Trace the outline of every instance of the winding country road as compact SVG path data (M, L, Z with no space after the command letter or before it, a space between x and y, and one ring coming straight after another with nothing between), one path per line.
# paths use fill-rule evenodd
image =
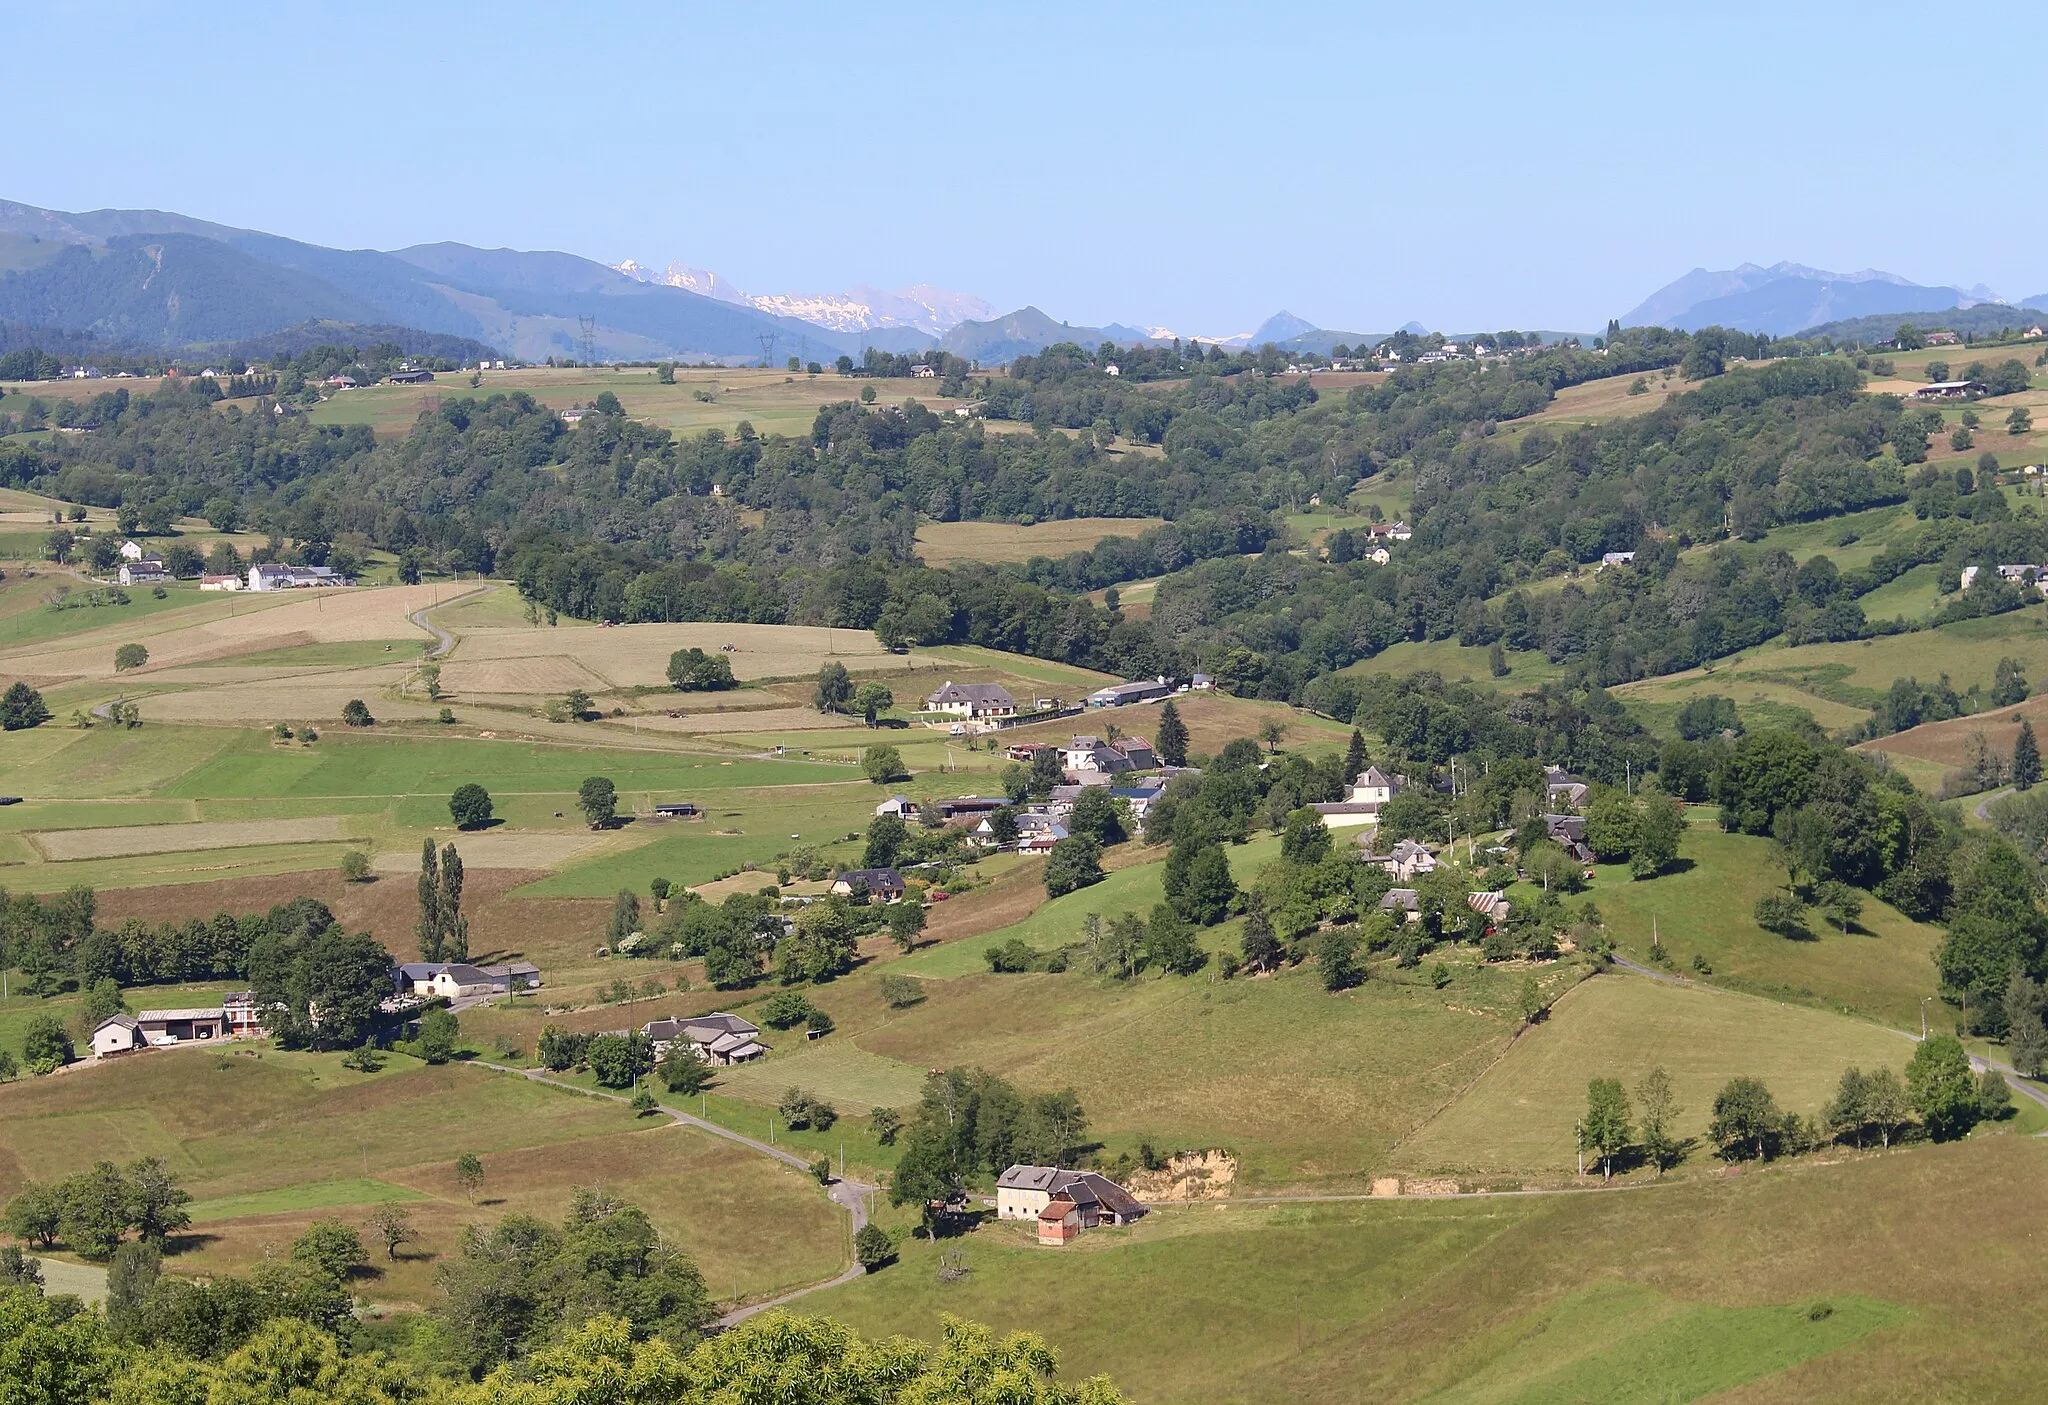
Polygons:
M444 606L486 591L491 587L486 584L451 596L446 600L437 600L408 614L408 621L435 636L435 646L425 654L425 658L442 658L453 650L457 641L453 634L427 617L430 613Z
M810 1175L813 1167L798 1155L668 1105L657 1103L656 1108L674 1122L739 1144ZM762 1302L738 1308L716 1319L713 1326L729 1327L763 1311L818 1291L850 1283L866 1273L857 1259L848 1268L832 1278L807 1285ZM868 1224L870 1198L879 1190L875 1185L837 1177L827 1187L829 1199L849 1212L851 1234L856 1234ZM583 1095L625 1103L632 1101L626 1094L589 1089L546 1076L545 1072L473 1059L468 1064L511 1074Z

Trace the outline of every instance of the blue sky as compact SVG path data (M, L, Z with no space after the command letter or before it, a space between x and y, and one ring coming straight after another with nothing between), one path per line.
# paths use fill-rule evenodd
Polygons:
M170 4L57 3L11 14L0 196L63 209L150 205L335 246L388 248L441 239L709 268L756 293L933 283L1084 324L1114 320L1216 335L1246 330L1280 307L1331 328L1381 332L1412 318L1445 330L1510 327L1595 329L1686 269L1785 259L1844 270L1876 265L1924 283L1987 283L2012 300L2048 291L2038 139L2044 105L2025 55L2041 52L2048 7L1980 4L1949 16L1926 4L1269 6L538 5L476 4L273 6L205 13Z

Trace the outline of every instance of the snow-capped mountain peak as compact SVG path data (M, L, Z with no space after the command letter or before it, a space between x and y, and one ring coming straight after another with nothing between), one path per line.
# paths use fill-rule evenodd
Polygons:
M886 292L862 284L845 293L748 295L715 273L675 261L660 273L629 258L612 267L628 277L678 288L777 315L795 318L835 331L855 332L889 328L913 328L936 338L963 321L992 319L996 309L979 297L920 284Z

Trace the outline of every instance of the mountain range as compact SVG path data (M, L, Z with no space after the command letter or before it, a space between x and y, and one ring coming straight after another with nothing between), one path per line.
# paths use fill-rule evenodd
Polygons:
M433 243L393 251L339 250L155 210L117 210L71 213L0 201L0 322L80 330L114 343L175 347L237 343L309 322L349 326L396 326L475 340L521 360L586 356L584 319L590 319L588 353L600 359L756 360L774 352L829 360L843 353L858 355L870 339L674 286L649 283L577 255Z
M612 267L637 280L680 288L775 315L793 317L837 332L856 334L879 330L910 329L936 339L963 321L993 319L997 310L980 297L919 284L887 292L862 284L845 293L748 295L717 274L676 262L659 273L630 259Z
M1935 312L2006 302L1988 287L1924 286L1877 268L1842 274L1787 261L1764 267L1747 263L1726 271L1697 268L1656 291L1620 319L1624 326L1663 326L1690 331L1712 325L1782 336L1863 318ZM2048 295L2023 300L2022 307L2048 306Z

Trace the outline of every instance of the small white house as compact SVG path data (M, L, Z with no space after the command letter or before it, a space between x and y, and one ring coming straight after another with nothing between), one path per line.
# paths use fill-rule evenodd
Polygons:
M93 1055L103 1057L130 1052L147 1046L138 1021L130 1016L124 1014L110 1017L95 1028L91 1036Z
M119 550L121 556L124 561L141 561L147 553L140 544L132 540L126 540L121 543Z

